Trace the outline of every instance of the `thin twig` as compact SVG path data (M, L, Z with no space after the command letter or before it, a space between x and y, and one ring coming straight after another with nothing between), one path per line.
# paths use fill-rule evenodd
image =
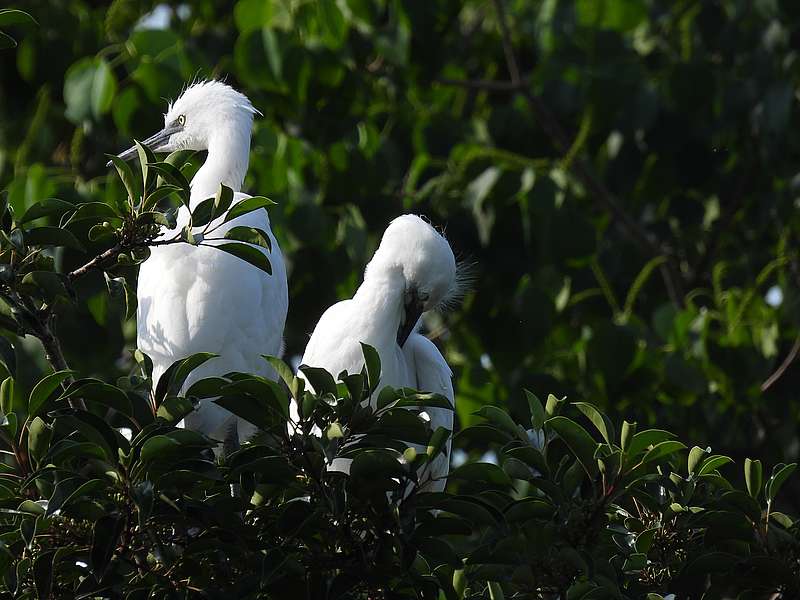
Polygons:
M800 335L798 335L790 351L781 364L776 370L761 386L761 391L765 392L780 379L788 368L796 358L800 350Z
M112 258L122 252L137 248L162 246L181 242L183 241L176 238L166 240L156 240L144 242L139 242L127 244L120 242L111 247L82 266L68 273L67 276L70 281L74 280L85 275L92 270L101 268Z
M93 269L99 268L110 259L118 254L122 251L123 247L122 243L118 243L113 246L91 260L82 266L70 272L67 276L70 281L72 281L86 274Z

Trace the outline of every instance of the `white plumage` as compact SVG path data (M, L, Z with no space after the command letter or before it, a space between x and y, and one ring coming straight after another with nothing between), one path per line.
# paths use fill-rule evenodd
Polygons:
M361 342L371 345L378 351L383 369L379 388L386 385L398 388L407 387L440 394L455 402L451 370L434 344L417 330L421 314L436 307L454 296L458 291L456 263L449 243L430 225L415 215L405 215L394 220L386 230L378 249L367 267L363 282L352 299L342 301L332 306L323 314L310 339L301 362L305 365L323 368L335 376L345 370L351 373L360 371L363 365ZM422 488L428 491L440 491L444 489L449 468L450 442L444 455L439 455L429 470L430 481ZM425 411L430 416L432 429L442 426L453 431L453 410L430 408Z
M273 272L270 276L240 259L216 249L182 244L153 247L151 256L140 268L138 284L137 346L153 359L153 385L173 362L197 352L212 352L219 355L193 372L187 380L184 389L201 378L239 371L276 377L261 355L279 355L282 350L282 338L288 305L286 273L281 251L271 231L266 210L259 210L234 219L213 231L213 238L222 238L229 228L244 225L261 229L269 234L273 250L266 252ZM190 204L193 210L202 200L215 195L221 183L239 192L248 167L251 129L255 109L245 95L216 80L191 85L168 109L163 130L145 141L154 151L165 152L181 149L208 150L207 159L192 180ZM210 401L205 401L185 419L185 426L222 441L237 443L254 434L254 427ZM172 237L189 221L189 211L183 206L178 215L177 229L163 232L161 238ZM250 196L236 192L233 205ZM222 221L222 216L211 227Z

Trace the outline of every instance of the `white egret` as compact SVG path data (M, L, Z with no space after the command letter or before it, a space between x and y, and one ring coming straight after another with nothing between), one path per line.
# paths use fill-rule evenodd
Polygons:
M212 352L220 355L192 372L183 389L202 378L237 371L276 377L261 355L280 355L288 301L286 271L280 249L271 231L269 217L264 209L231 220L215 229L214 236L220 238L231 228L237 226L255 227L269 233L272 248L268 255L272 271L271 276L240 259L213 248L181 244L153 247L151 255L140 267L138 285L137 344L153 361L153 385L173 362L199 352ZM236 192L232 206L249 196L240 192L249 163L250 137L254 114L258 112L245 95L218 81L204 81L190 86L166 111L164 128L143 142L156 152L168 152L181 149L207 150L207 158L191 181L190 205L193 210L203 200L214 195L222 183ZM256 431L254 427L212 402L205 401L183 422L186 427L236 446ZM177 229L163 232L162 237L171 237L189 222L189 211L183 206L178 215ZM120 154L120 158L129 159L137 154L135 147ZM212 227L224 220L224 216L213 223Z
M328 308L319 321L308 343L301 364L323 368L335 376L345 370L351 373L360 371L363 365L361 342L374 346L380 356L382 371L379 388L388 385L398 388L407 387L443 395L454 403L452 372L437 348L428 338L417 332L422 313L444 304L459 294L461 286L453 253L446 239L430 225L415 215L404 215L393 220L383 235L380 245L366 269L363 282L352 299L342 301ZM449 468L450 441L445 452L434 460L422 482L422 490L439 491L444 489ZM440 426L453 430L453 411L441 408L427 408L433 430Z

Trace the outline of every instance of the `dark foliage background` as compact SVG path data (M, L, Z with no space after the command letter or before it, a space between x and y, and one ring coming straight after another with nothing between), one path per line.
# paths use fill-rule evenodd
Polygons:
M612 415L676 432L688 444L710 445L737 460L759 456L767 465L798 460L800 368L793 362L800 346L798 238L798 46L800 7L791 0L627 0L415 2L355 0L158 3L116 0L110 4L73 1L16 3L37 20L3 23L5 49L0 50L0 184L17 216L42 198L110 202L125 195L120 181L104 167L106 156L157 129L166 102L194 77L222 77L248 95L265 116L256 121L246 189L277 201L269 213L290 267L290 313L286 334L288 358L298 355L323 309L353 292L388 220L407 210L424 214L445 229L453 248L476 265L476 284L461 308L427 323L455 370L459 427L478 423L477 409L494 404L525 420L529 409L521 388L592 401ZM120 300L109 297L102 276L95 274L76 283L80 302L58 306L57 325L69 366L109 382L131 373L135 328ZM18 388L27 392L48 368L38 341L29 336L17 345ZM61 248L55 258L66 272L105 248L99 242L86 253ZM788 511L800 511L798 481L790 479L783 500ZM455 445L477 457L486 447L464 436Z
M265 116L256 121L247 189L280 203L270 214L291 268L287 356L299 354L320 313L331 303L352 293L386 223L404 210L423 213L445 229L454 249L477 265L476 287L461 309L430 324L455 369L460 423L487 402L523 412L520 387L592 399L615 414L621 410L699 441L707 439L740 457L748 452L776 461L798 458L798 369L790 364L764 392L769 375L794 356L798 339L797 190L797 41L800 11L792 1L528 1L508 2L505 40L495 4L484 1L383 2L379 1L153 3L118 0L109 4L76 1L21 3L39 22L9 27L20 46L0 53L0 183L17 209L51 195L78 202L121 193L117 183L106 184L105 156L158 128L165 103L195 77L219 76L246 92ZM70 365L106 378L124 373L134 331L97 277L81 286L90 310L66 311L60 321ZM33 342L22 365L30 382L43 365ZM62 259L70 266L83 258L68 251Z

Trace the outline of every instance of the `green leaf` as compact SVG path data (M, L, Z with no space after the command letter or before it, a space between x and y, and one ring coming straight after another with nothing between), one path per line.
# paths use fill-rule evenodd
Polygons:
M132 286L130 286L126 277L110 277L107 272L103 272L104 277L110 294L113 298L123 298L125 303L125 319L127 320L133 317L136 313L138 301L136 293ZM119 265L123 262L118 257Z
M361 342L362 353L364 357L365 365L367 373L367 379L370 393L376 390L380 380L381 374L381 362L379 354L375 348L365 343Z
M631 443L632 439L636 433L637 425L635 422L631 423L627 421L623 421L620 438L620 445L623 452L627 451Z
M644 464L653 461L662 459L681 450L686 449L686 447L683 443L673 440L668 440L657 444L647 451L641 461Z
M421 554L426 557L427 561L433 566L444 564L454 567L459 567L463 566L462 560L449 544L442 539L429 537L418 539L416 544Z
M214 196L213 209L211 220L212 221L223 215L230 207L233 201L234 193L230 187L221 184L219 189Z
M25 243L29 245L38 246L61 246L71 248L83 252L84 250L83 246L73 234L67 230L62 228L45 226L31 229L24 232Z
M246 379L236 381L221 389L223 396L213 401L238 416L262 429L266 430L273 426L285 426L289 413L288 408L289 400L282 388L276 382L255 376L251 376Z
M15 348L7 338L0 336L0 363L8 372L12 379L16 377L16 355Z
M556 398L553 394L549 394L546 403L545 408L545 412L548 417L552 417L558 414L560 410L560 406L565 400Z
M130 203L134 204L139 201L141 194L139 187L139 181L135 177L129 164L125 161L114 155L107 155L112 162L117 171L120 178L123 183L129 197Z
M766 484L765 493L768 501L772 502L787 478L797 469L797 463L785 464L780 463L773 468L772 474Z
M247 198L236 203L227 213L223 222L228 222L238 217L260 209L275 205L277 204L266 197L258 196Z
M163 458L169 455L170 451L181 447L181 443L176 439L165 435L156 435L146 440L142 446L140 453L140 461L146 462Z
M162 375L157 383L154 394L155 400L158 406L167 395L177 395L180 391L191 372L206 362L218 356L216 354L205 352L201 352L192 355L186 358L172 363Z
M793 527L794 523L793 519L789 516L783 513L776 511L770 512L770 518L778 523L786 529L790 529Z
M726 464L733 462L731 458L721 455L712 455L705 459L699 468L698 475L700 476L711 473Z
M710 448L709 450L695 446L690 450L688 457L687 467L690 474L695 472L706 454L710 452Z
M85 482L66 497L61 502L57 503L49 502L46 515L54 514L58 510L66 508L78 499L87 496L92 496L97 492L108 488L108 483L100 479L93 479Z
M544 408L538 397L528 390L524 390L531 415L531 424L534 429L542 429L546 417Z
M193 383L186 391L185 396L188 398L194 397L199 398L208 398L221 395L223 388L231 383L229 379L218 377L207 377Z
M71 384L58 399L59 401L74 398L79 398L91 403L95 403L105 407L110 408L126 416L133 416L133 408L130 399L122 390L117 387L96 379L87 378L76 381Z
M232 228L225 233L225 239L230 239L250 243L267 249L271 252L271 241L267 232L261 229L247 226L237 226Z
M99 119L103 115L110 109L117 87L117 82L112 70L107 62L102 58L96 61L91 88L91 109L95 119Z
M610 419L593 405L583 402L577 402L573 403L592 423L597 429L608 444L611 444L613 439L616 437L613 425Z
M53 565L56 554L55 549L41 553L33 562L33 577L37 598L50 598L53 580ZM2 12L0 12L0 18L2 18Z
M103 221L109 219L116 219L121 216L115 208L102 202L89 202L80 204L75 207L75 212L67 219L66 224L71 225L77 222L85 220L98 221Z
M594 457L595 451L597 447L597 442L577 423L566 417L560 416L556 416L547 420L545 424L556 432L564 441L581 464L591 479L597 472L597 466Z
M0 9L0 26L5 26L31 23L32 24L37 24L37 21L27 12L17 9Z
M674 438L676 436L668 431L656 429L648 429L635 434L632 438L627 453L630 457L635 457L640 453L646 451L652 445L658 444L660 442Z
M32 295L41 298L49 303L53 303L56 298L60 297L68 299L72 297L67 287L69 283L67 279L64 275L50 271L33 271L26 274L22 279L20 283L24 287L33 289L25 289Z
M187 415L191 413L195 408L194 404L187 398L176 396L172 396L164 399L157 411L157 416L164 419L172 424L176 424ZM187 391L187 396L189 395Z
M350 467L350 477L369 481L380 479L388 479L396 477L404 477L406 474L406 470L395 455L386 450L376 449L371 449L358 453L355 457Z
M438 456L445 448L448 440L451 438L452 432L447 428L440 426L434 431L429 440L426 449L426 453L429 459L432 460Z
M502 521L502 515L490 505L482 501L478 498L470 496L457 496L457 497L444 498L442 502L437 503L436 508L443 510L455 515L462 517L475 524L491 527L497 527L498 521Z
M312 367L305 365L300 365L299 370L311 386L317 395L331 394L335 397L338 396L336 383L332 375L322 368Z
M48 375L39 381L34 387L30 394L28 404L28 410L29 418L33 418L38 412L47 400L51 398L64 381L76 374L76 372L71 370L58 371Z
M518 431L517 425L507 412L495 406L487 405L474 413L486 419L491 423L495 425L513 437L517 437L519 432Z
M218 249L237 257L245 261L270 275L272 274L271 265L268 258L258 248L241 243L228 243L212 246Z
M752 460L746 457L744 465L744 471L747 490L749 494L752 498L757 500L761 492L763 477L763 470L761 460Z
M38 465L41 459L48 451L53 432L51 427L38 416L32 420L29 426L28 433L28 450L29 456L33 459L35 464Z
M450 473L449 478L456 479L462 479L470 481L486 482L495 485L506 486L510 487L514 484L506 472L497 465L491 463L481 462L473 462L459 466Z
M137 140L134 140L135 146L136 147L142 176L143 188L142 194L146 194L154 182L152 181L153 177L148 165L158 161L150 148L144 145Z
M522 522L534 519L543 519L548 520L555 514L555 507L548 502L537 498L523 498L512 503L504 509L504 514L506 519L509 523L516 522Z
M142 211L146 212L155 209L160 202L174 193L182 191L180 187L168 184L163 184L147 195L147 196L142 205ZM165 222L169 223L170 221L169 217L163 212ZM176 224L171 224L170 229L175 229Z
M149 163L148 167L153 170L170 185L178 189L181 193L182 202L188 207L188 200L190 192L190 186L189 182L180 170L173 165L167 162L157 162L153 163Z
M10 36L1 31L0 32L0 50L4 50L14 48L17 46L17 42Z
M90 555L90 563L91 569L95 577L100 580L107 569L119 540L124 524L124 519L114 514L110 514L102 517L96 521L93 528L92 541Z
M668 259L664 256L656 256L648 261L641 270L630 287L624 303L623 311L625 315L631 315L637 298L641 290L650 277L654 270Z
M291 369L284 361L277 357L265 355L261 355L263 359L266 360L284 382L289 390L292 397L296 399L303 395L304 388L304 382L293 374Z
M30 206L19 220L18 224L24 224L28 222L42 217L53 216L60 216L66 212L78 208L74 205L58 198L47 198Z

